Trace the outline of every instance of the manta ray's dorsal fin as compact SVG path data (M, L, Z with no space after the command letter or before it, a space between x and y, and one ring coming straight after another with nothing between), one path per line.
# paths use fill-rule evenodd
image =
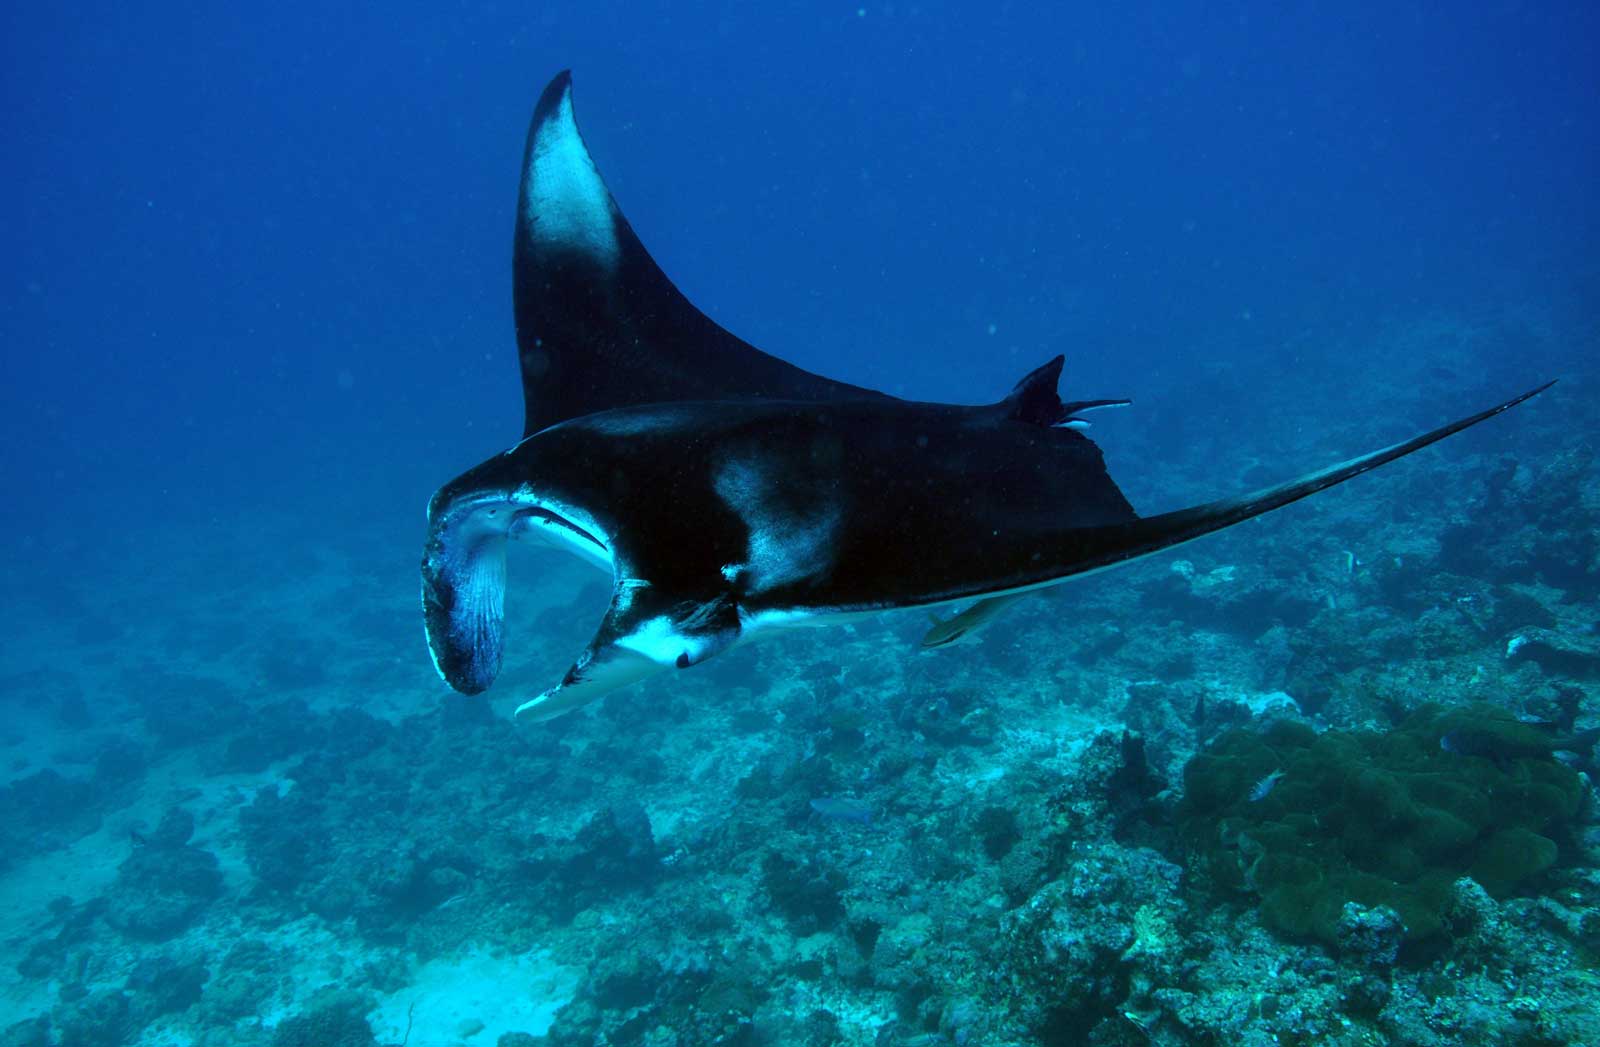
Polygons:
M1077 412L1099 408L1128 405L1132 401L1124 399L1111 399L1062 402L1058 392L1058 385L1064 362L1064 356L1058 355L1020 380L1001 405L1008 417L1031 424L1047 426L1085 427L1088 423L1074 416Z
M615 203L583 141L574 116L570 73L562 72L546 87L535 109L526 143L515 227L513 267L515 318L525 404L525 436L564 420L614 408L672 401L763 398L801 400L877 398L883 394L818 376L766 354L723 329L688 301L654 262Z

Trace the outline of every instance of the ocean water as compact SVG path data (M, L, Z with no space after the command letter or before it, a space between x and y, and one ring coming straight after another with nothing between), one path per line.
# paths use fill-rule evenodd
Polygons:
M181 11L97 4L9 6L0 17L0 353L0 539L0 1045L943 1044L1600 1043L1600 841L1585 732L1600 723L1600 480L1593 465L1600 316L1600 13L1589 4L1131 6L1093 10L947 5L257 5ZM989 403L1050 356L1066 354L1063 398L1132 397L1088 431L1142 515L1238 494L1397 441L1560 378L1534 402L1338 489L1195 545L1022 600L966 645L919 652L929 615L914 610L786 635L632 687L548 724L512 724L509 710L559 680L607 607L605 577L549 550L512 550L505 671L484 697L455 695L434 673L422 635L417 567L433 490L522 435L508 260L522 142L537 92L568 67L587 146L639 238L688 297L740 337L807 369L910 399ZM1323 782L1326 807L1306 798L1285 721L1353 754L1342 738L1392 739ZM1268 826L1293 825L1308 848L1292 900L1267 876ZM1435 705L1499 734L1417 733ZM1405 856L1355 857L1373 835L1404 841ZM1445 791L1472 835L1440 839ZM1196 798L1225 766L1217 815Z

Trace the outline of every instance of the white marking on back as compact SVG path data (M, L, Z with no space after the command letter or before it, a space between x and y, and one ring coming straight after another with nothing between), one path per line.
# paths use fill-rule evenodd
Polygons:
M570 91L562 96L557 113L543 123L535 135L530 159L531 173L525 219L536 241L553 243L584 251L609 270L615 270L620 252L610 195L583 142L573 115Z
M774 477L758 463L748 460L734 460L724 463L715 476L714 487L718 495L740 517L748 531L748 547L744 565L749 593L758 593L810 576L824 575L833 567L835 539L842 515L837 503L818 504L799 511L782 506Z

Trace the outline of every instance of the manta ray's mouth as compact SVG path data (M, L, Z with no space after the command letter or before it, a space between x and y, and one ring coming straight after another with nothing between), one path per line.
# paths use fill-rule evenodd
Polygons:
M557 513L541 507L522 510L518 515L518 521L522 528L530 529L537 526L558 528L566 533L570 540L574 538L592 546L595 551L604 556L609 557L611 552L606 543L584 528Z

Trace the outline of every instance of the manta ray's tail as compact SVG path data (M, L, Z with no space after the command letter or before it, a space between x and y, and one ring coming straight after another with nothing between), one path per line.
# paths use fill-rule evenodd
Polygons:
M1513 408L1556 384L1553 380L1501 404L1394 445L1241 498L1229 499L1109 526L1076 529L1062 533L1064 548L1057 550L1060 562L1073 564L1069 576L1096 571L1180 545L1292 503L1402 457Z

